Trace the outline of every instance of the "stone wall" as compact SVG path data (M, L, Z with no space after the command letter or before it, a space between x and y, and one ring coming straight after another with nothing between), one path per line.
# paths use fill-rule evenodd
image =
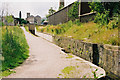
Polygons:
M29 24L28 27L30 32L35 35L35 24Z
M64 48L66 52L71 52L71 53L80 57L97 65L101 67L106 71L108 76L112 78L117 78L119 77L120 79L120 46L115 46L104 44L106 45L98 44L97 44L85 42L78 40L73 39L69 37L62 37L54 35L51 35L42 33L40 34L39 32L39 36L49 41L54 43L62 48Z
M83 42L79 40L77 40L70 38L57 36L53 36L53 42L57 45L65 49L67 51L65 52L70 52L80 57L93 63L105 69L109 76L114 78L115 77L120 77L120 52L119 54L120 50L120 47L116 46L106 45L95 44L86 42Z
M94 17L96 13L85 13L87 14L80 15L80 22L88 22L94 20Z
M71 3L69 6L65 7L62 9L58 11L52 15L48 17L49 24L51 25L55 25L67 22L69 20L68 17L68 11L71 9L72 5Z

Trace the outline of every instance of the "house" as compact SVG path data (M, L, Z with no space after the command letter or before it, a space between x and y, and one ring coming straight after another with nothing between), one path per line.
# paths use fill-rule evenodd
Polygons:
M39 25L41 24L41 17L39 15L35 16L29 14L31 13L27 13L27 17L26 20L29 21L30 24L34 24Z

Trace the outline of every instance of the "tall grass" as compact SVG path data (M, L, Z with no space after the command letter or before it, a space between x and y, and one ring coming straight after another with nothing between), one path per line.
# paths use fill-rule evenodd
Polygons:
M2 70L3 72L7 70L12 69L18 66L23 63L23 61L29 57L29 49L28 51L29 47L25 38L24 32L23 32L21 28L14 26L15 27L10 26L8 27L3 27L2 30L2 51L3 51L2 55L4 58L4 60L2 62Z
M25 26L25 29L28 33L29 31L29 30L28 26Z
M107 25L107 27L105 26L99 27L99 25L93 22L85 23L80 23L79 20L75 20L74 22L70 21L66 23L57 25L55 26L51 25L44 27L45 28L41 31L44 32L45 32L61 36L69 37L70 35L73 38L89 42L103 44L119 45L120 45L120 42L118 40L118 27L111 28L109 28L113 26L111 24ZM37 29L39 32L41 28L37 28Z

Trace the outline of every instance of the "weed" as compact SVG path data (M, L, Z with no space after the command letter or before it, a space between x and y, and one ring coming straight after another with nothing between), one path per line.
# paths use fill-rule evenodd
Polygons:
M60 77L62 74L59 74Z
M94 78L98 78L96 74L96 70L97 71L99 70L97 69L91 73L95 74L94 75Z
M42 27L41 32L44 32L44 29Z
M66 58L73 58L73 56L69 54L68 55Z
M61 77L56 77L59 78Z
M15 71L7 70L6 70L2 72L2 76L6 76L5 77L13 73L17 73Z
M25 26L25 29L28 33L29 31L28 26Z
M66 74L70 74L70 72L76 69L75 66L69 66L65 67L62 71L62 73Z
M85 74L83 77L84 78L86 78Z

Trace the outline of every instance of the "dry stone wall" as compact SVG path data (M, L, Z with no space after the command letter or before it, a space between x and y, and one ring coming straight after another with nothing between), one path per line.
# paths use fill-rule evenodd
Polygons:
M53 36L53 42L59 46L63 48L68 52L70 52L82 58L95 64L105 69L108 74L111 78L114 74L114 77L120 77L120 52L119 54L120 50L120 47L118 46L104 45L96 44L85 42L78 40L77 40L70 38L57 36Z
M44 34L42 32L41 35L38 36L40 36L51 42L52 42L61 47L65 49L66 52L69 52L82 58L95 64L101 67L106 71L108 76L112 78L120 78L120 46L116 46L108 45L97 44L85 42L78 40L76 40L72 38L68 37L64 37L53 35L46 34L42 35ZM48 35L49 35L50 38L48 38Z

